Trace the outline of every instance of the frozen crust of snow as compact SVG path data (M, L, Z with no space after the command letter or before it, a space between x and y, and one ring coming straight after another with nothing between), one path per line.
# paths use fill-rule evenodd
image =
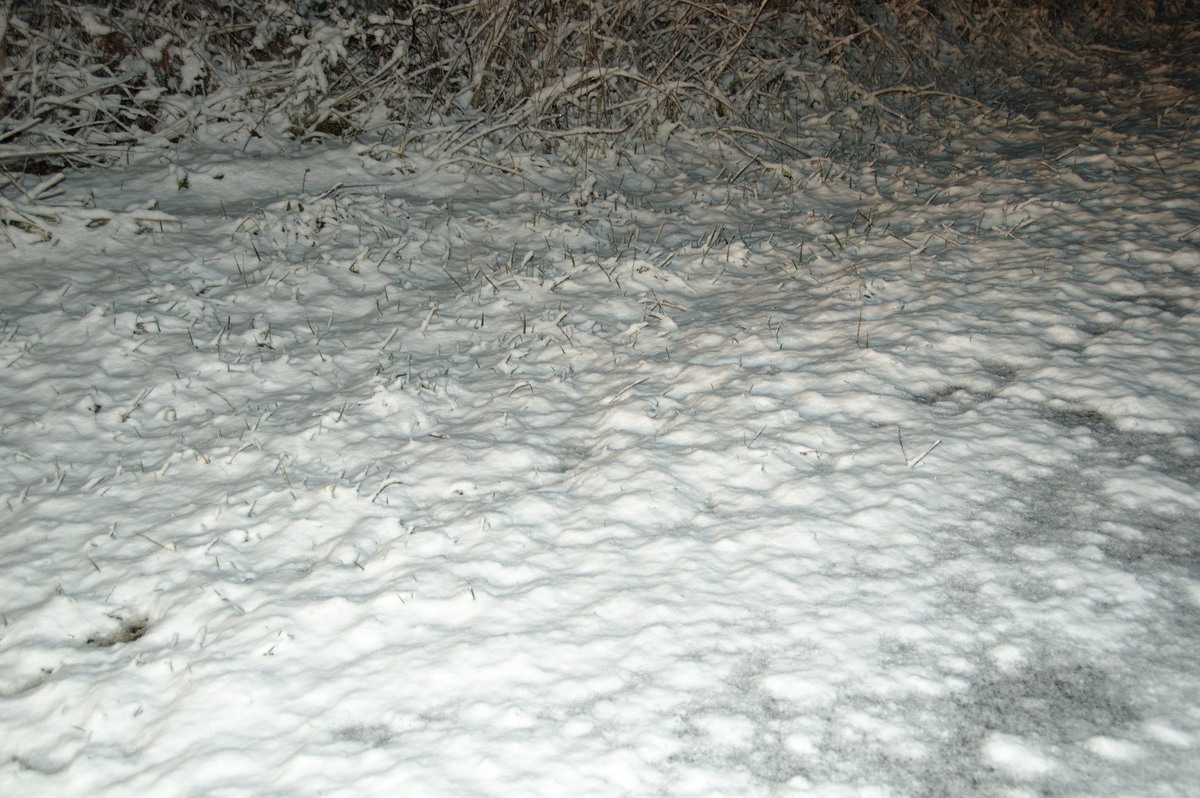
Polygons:
M585 165L500 153L529 176L368 155L366 147L324 146L259 157L184 150L188 190L156 159L71 177L46 239L17 227L0 267L0 747L0 792L6 795L837 796L1186 794L1200 779L1198 736L1200 381L1195 129L1102 131L1103 118L1046 110L1031 125L967 136L920 160L880 144L873 166L826 179L802 162L792 183L720 166L735 154L700 141L595 156Z

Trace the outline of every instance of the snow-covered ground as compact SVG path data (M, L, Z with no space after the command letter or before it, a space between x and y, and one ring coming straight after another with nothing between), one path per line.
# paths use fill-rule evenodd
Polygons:
M4 796L1200 796L1200 132L1187 77L1162 71L1076 77L1071 91L1031 95L1023 117L968 126L942 117L927 140L863 142L841 161L812 156L763 169L720 140L668 129L636 151L596 148L567 159L494 152L499 169L368 146L201 145L70 176L37 206L12 193L0 267L0 788ZM852 119L834 118L811 134L812 153L827 153Z

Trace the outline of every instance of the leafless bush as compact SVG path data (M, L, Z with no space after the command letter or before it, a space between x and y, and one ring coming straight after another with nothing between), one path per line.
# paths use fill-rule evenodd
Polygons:
M866 2L862 0L466 0L167 0L114 0L100 7L59 0L12 0L0 13L0 168L33 173L51 171L66 161L98 163L133 145L166 144L204 132L235 143L282 132L299 139L354 135L400 141L422 135L455 153L485 139L550 148L573 137L643 137L672 122L780 143L806 119L853 105L867 124L903 127L908 105L976 94L1015 57L1047 57L1064 37L1125 25L1148 31L1190 0L1079 0L991 2L980 0Z

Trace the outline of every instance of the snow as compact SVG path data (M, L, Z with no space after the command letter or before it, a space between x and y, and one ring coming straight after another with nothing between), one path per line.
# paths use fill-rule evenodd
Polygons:
M688 796L1185 795L1199 782L1200 505L1199 139L1178 88L1149 73L1141 95L1115 79L983 131L949 118L945 148L919 152L881 141L859 163L800 158L772 172L754 169L726 145L674 131L634 152L597 148L585 160L496 152L497 169L370 145L193 147L68 176L51 202L7 201L0 315L0 729L0 793L7 795Z

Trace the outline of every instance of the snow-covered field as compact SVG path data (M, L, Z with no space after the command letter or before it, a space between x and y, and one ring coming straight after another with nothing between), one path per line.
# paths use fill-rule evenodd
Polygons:
M0 269L0 783L3 796L1200 796L1200 145L1194 77L1160 70L1137 75L1078 75L1067 92L1032 94L1022 118L928 119L929 139L864 141L839 161L816 156L763 168L721 141L666 128L636 151L599 148L568 158L494 152L495 169L375 146L192 145L164 156L147 151L122 167L73 173L37 206L11 194ZM812 153L828 153L849 119L811 131Z

